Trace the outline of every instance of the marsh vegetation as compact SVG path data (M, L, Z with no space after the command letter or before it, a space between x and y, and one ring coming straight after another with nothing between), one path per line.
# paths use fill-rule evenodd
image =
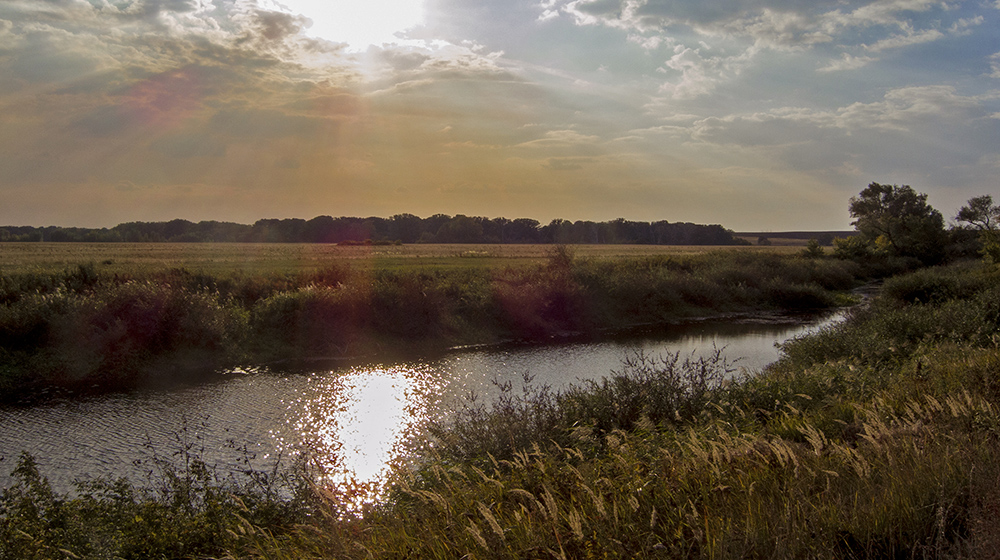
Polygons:
M208 375L219 369L280 361L422 351L459 345L518 340L538 342L569 335L596 336L605 331L708 315L827 308L843 302L842 293L857 282L857 267L849 261L745 250L630 256L580 256L563 245L532 256L517 256L493 265L467 255L389 262L361 259L326 259L290 273L271 269L267 261L255 270L217 268L211 272L174 266L134 266L117 269L113 259L69 266L59 271L32 271L26 266L0 276L0 386L5 399L24 398L47 387L113 389Z

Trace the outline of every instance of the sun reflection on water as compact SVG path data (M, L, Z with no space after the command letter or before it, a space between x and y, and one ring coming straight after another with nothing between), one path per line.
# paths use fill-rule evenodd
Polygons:
M323 492L338 502L345 511L359 512L366 504L378 501L385 491L387 480L393 468L406 460L408 451L429 419L439 393L440 384L430 369L391 367L392 368L353 369L331 379L306 403L296 429L309 448L311 463L323 483Z

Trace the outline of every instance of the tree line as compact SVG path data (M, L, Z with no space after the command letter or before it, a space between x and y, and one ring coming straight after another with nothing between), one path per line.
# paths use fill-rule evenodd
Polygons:
M553 220L546 225L529 218L507 219L438 214L424 218L409 214L397 214L389 218L373 217L368 218L319 216L312 219L261 219L251 225L214 221L193 222L180 219L163 222L128 222L109 228L86 228L11 226L0 228L0 242L228 242L374 244L409 243L620 244L697 245L742 245L748 243L723 226L664 221L648 222L629 221L622 218L606 222Z

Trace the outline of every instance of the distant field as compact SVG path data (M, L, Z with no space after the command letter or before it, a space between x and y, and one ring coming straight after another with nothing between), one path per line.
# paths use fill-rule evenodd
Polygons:
M544 259L553 251L554 245L417 244L393 246L343 246L320 244L224 244L202 243L0 243L0 273L61 271L80 264L94 263L101 271L111 273L162 268L180 268L209 273L272 272L288 272L318 270L346 260L352 266L404 267L413 265L439 267L509 265L526 264ZM799 247L746 247L622 245L571 245L571 249L578 257L599 259L670 254L687 254L721 250L795 252Z
M857 231L812 231L800 232L791 231L787 232L735 232L735 237L742 239L756 245L761 238L766 238L772 246L789 246L802 247L806 246L811 239L815 239L819 240L823 243L829 244L834 238L846 238L857 234Z

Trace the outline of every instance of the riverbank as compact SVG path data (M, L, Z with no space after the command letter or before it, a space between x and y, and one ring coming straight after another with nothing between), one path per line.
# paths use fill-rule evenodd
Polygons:
M28 398L54 387L74 391L104 391L207 377L230 368L307 359L434 351L454 346L509 341L539 342L568 334L591 335L647 324L662 324L687 318L719 314L830 308L846 302L843 293L857 283L857 267L846 261L765 252L734 250L703 253L610 258L578 258L571 248L556 247L542 260L492 266L459 256L445 262L412 262L406 266L337 260L296 273L230 271L215 274L181 268L132 268L115 272L113 264L82 264L57 272L21 272L0 276L0 395L8 401Z
M785 345L785 358L753 378L728 380L725 361L711 357L686 361L678 357L633 361L605 381L558 393L544 390L507 395L492 406L458 411L416 463L402 467L387 500L350 515L342 505L350 496L332 494L302 469L256 475L241 482L215 480L210 469L185 453L179 467L165 467L147 490L122 481L93 484L75 499L53 494L26 457L15 472L20 482L4 492L0 520L0 558L63 557L62 549L82 557L366 558L377 557L453 558L748 557L882 558L886 557L987 558L1000 540L994 520L1000 508L1000 348L1000 269L964 264L888 279L878 297L839 325Z

